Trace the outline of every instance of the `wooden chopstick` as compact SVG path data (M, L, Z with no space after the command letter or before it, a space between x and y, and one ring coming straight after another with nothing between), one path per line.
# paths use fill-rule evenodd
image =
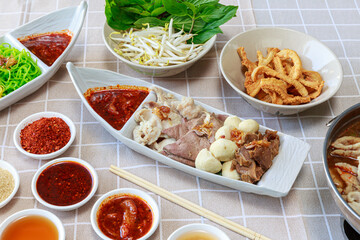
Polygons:
M185 208L212 221L221 225L243 236L253 240L270 240L270 239L245 227L227 219L217 214L197 205L192 202L180 197L177 195L167 191L164 189L157 186L118 167L111 164L110 171L119 176L144 188L150 191L155 193L160 196Z

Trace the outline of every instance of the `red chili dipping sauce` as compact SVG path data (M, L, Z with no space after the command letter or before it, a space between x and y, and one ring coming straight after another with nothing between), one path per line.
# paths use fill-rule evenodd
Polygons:
M137 196L129 194L117 194L107 198L101 203L97 213L97 221L100 229L108 238L119 240L128 240L137 239L145 235L151 229L153 218L152 211L149 205L142 199Z
M66 30L61 32L53 32L28 36L17 39L27 48L34 54L43 61L46 65L51 66L64 51L70 43L72 37L70 31Z
M49 166L40 174L36 183L36 188L38 193L43 200L51 204L58 206L66 206L75 204L81 201L87 197L90 193L92 189L93 182L92 177L88 169L82 165L78 163L70 161L64 161Z
M105 120L115 129L120 130L136 110L147 96L149 93L149 89L145 87L130 86L122 85L123 86L118 85L114 86L99 88L94 88L88 89L84 95L91 107Z

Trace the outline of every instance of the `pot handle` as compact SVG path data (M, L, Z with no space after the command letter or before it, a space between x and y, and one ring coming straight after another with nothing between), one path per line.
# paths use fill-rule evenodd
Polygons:
M338 116L335 117L330 120L330 121L325 124L328 128L329 127L332 125L333 121L337 119Z

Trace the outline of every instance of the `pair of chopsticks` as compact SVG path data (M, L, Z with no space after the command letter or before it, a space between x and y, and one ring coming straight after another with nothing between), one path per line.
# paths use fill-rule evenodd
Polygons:
M191 211L231 230L243 236L253 240L270 240L270 239L245 227L227 219L217 214L197 205L192 202L178 196L145 180L130 173L116 166L111 165L110 170L113 173L154 193Z

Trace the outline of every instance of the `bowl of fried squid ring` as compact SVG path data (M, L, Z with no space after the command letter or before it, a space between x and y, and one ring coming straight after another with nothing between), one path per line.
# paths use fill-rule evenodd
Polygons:
M239 34L230 39L222 50L220 58L220 66L222 74L228 83L244 100L257 109L271 114L284 115L296 114L321 104L328 100L337 92L341 85L343 77L343 73L341 65L335 54L326 46L318 40L304 33L288 29L280 28L257 28Z

